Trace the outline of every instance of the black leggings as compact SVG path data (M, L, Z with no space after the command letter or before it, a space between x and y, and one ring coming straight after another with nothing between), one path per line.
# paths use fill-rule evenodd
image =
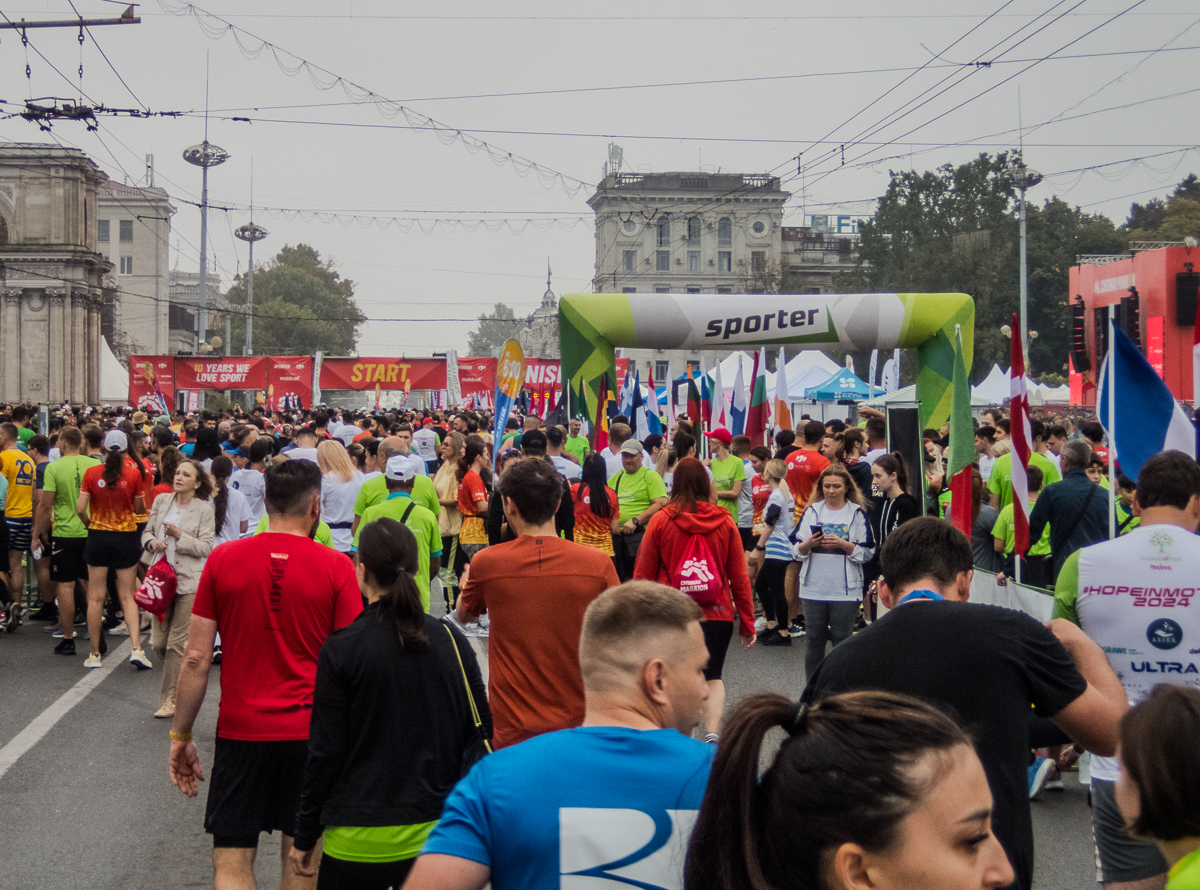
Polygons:
M773 622L786 628L788 624L788 609L785 590L785 579L789 562L784 560L766 559L758 573L755 584L755 588L763 608L763 613L768 622Z
M345 861L326 855L321 858L318 874L317 890L389 890L389 888L401 888L415 862L415 858L389 862L375 863Z

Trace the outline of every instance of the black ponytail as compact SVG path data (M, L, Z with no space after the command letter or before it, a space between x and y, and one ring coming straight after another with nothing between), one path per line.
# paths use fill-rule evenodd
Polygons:
M212 460L210 472L217 484L217 490L213 502L214 518L216 533L220 535L227 513L229 497L227 484L233 470L233 465L231 459L223 454Z
M387 592L378 600L380 620L393 626L403 646L419 651L427 647L429 642L425 627L425 613L418 588L413 576L419 569L417 543L414 535L404 524L385 516L362 527L359 538L359 560L373 580Z
M124 452L117 450L111 450L107 452L104 463L103 480L107 488L115 488L118 484L121 477L124 466L125 456Z

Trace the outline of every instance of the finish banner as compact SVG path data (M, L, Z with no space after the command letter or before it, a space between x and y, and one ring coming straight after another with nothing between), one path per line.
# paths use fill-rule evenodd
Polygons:
M468 358L458 358L458 369L461 392L464 398L481 393L491 394L495 387L495 376L497 359L489 357L479 358Z
M175 387L174 382L175 356L161 356L131 355L129 367L129 404L140 409L149 409L157 413L174 408ZM159 399L160 395L167 406L165 410Z
M321 367L319 382L321 390L374 390L378 383L383 390L446 390L446 363L444 359L427 358L421 359L387 358L330 358L326 357Z
M175 383L178 388L189 390L235 390L264 389L268 386L267 371L268 361L266 357L192 357L180 357L175 364Z
M312 408L313 403L312 380L312 366L313 358L309 356L271 356L269 360L267 394L267 403L269 410L278 411Z

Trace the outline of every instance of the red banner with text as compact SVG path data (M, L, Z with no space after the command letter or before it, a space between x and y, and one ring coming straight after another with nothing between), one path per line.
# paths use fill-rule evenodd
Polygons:
M320 389L325 390L374 390L377 383L383 390L399 391L420 390L440 390L446 388L446 363L444 359L428 358L424 359L378 358L363 357L359 358L324 358L320 375Z
M131 355L130 359L129 372L129 403L139 409L149 409L157 412L163 410L158 400L159 393L163 396L168 410L174 410L174 371L175 357L169 356Z
M265 389L267 385L267 357L204 357L192 356L177 358L175 365L175 382L177 388L189 390L234 390Z
M464 397L478 393L492 393L495 388L496 359L491 357L481 358L468 358L458 358L459 379L461 390Z
M270 410L279 411L312 408L312 372L313 356L273 356L269 358L267 393L267 404Z

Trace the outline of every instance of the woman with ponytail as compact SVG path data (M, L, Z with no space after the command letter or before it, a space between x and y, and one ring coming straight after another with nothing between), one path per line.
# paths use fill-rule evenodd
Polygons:
M486 470L489 460L488 446L479 441L468 441L459 459L456 474L458 485L457 503L462 519L459 536L459 543L468 561L480 550L487 546L488 538L485 521L488 511L488 491L481 474Z
M918 699L886 692L856 692L828 697L815 704L796 705L782 696L761 693L741 702L727 721L690 843L685 868L686 890L857 890L870 887L919 888L930 890L990 890L1010 885L1015 874L991 828L992 798L984 770L968 736L950 717ZM788 733L768 770L760 776L761 750L766 734L778 727Z
M214 545L236 540L247 534L252 511L248 500L240 491L229 486L229 482L234 470L232 461L228 456L222 455L213 459L211 465L211 474L215 485L212 500L215 529Z
M464 636L424 612L413 573L418 569L417 541L408 527L386 516L361 527L357 579L369 605L353 623L331 634L321 648L311 716L308 759L303 781L290 866L301 877L317 872L314 853L318 840L324 838L317 890L382 890L403 885L414 860L440 817L445 799L464 772L464 754L492 734L484 683L472 648Z

